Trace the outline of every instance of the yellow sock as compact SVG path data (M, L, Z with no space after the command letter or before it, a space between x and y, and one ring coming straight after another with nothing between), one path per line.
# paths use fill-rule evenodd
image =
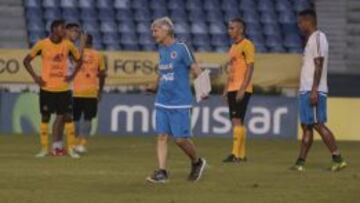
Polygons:
M49 140L48 142L49 135L48 130L49 132L48 127L48 123L42 122L41 122L40 127L40 142L42 150L46 150L47 152L48 148L48 146Z
M73 149L76 143L75 133L75 129L74 122L68 122L70 123L65 123L65 132L67 139L67 144L68 150Z
M241 127L239 127L235 126L233 130L233 145L232 154L236 156L235 157L239 158L240 156L240 146L241 136L240 138L241 131Z
M79 145L81 145L85 146L87 142L87 139L83 137L79 138Z
M240 138L240 148L239 157L243 159L244 158L246 157L246 131L245 127L241 127Z

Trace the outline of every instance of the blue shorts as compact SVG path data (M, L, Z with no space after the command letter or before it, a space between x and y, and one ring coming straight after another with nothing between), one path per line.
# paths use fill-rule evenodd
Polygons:
M322 123L326 123L327 119L327 97L326 93L320 92L318 92L318 102L316 106L312 106L310 100L310 92L301 92L299 96L299 103L300 119L302 124L311 125L309 124Z
M192 133L191 132L191 116L190 109L168 109L156 107L156 111L155 115L156 125L155 129L158 134L166 134L171 135L176 138L187 138L191 137Z

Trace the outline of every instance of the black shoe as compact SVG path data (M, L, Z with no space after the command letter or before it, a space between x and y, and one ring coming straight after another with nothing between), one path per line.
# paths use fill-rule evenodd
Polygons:
M168 175L166 170L164 170L158 169L160 170L155 170L152 175L146 178L147 181L153 183L164 183L168 182Z
M193 182L197 182L201 177L206 166L206 160L202 158L200 158L197 163L192 163L191 167L191 171L188 177L188 180Z
M247 158L246 157L242 158L238 158L234 155L232 154L231 153L228 157L223 160L223 163L233 163L246 162L247 160Z

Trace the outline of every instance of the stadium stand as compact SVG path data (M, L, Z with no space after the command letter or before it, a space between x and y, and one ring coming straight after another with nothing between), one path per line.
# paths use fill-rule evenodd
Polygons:
M150 32L149 27L151 20L160 17L169 16L177 23L175 28L177 36L191 44L196 51L216 51L221 52L226 51L225 47L229 46L226 24L228 20L236 16L242 17L248 26L247 36L254 41L258 52L302 52L302 42L296 24L296 12L313 6L310 0L206 0L206 4L201 0L96 0L24 0L26 22L29 46L39 39L47 35L49 31L48 26L51 21L56 18L62 18L68 21L81 23L84 28L95 36L95 46L100 49L113 50L134 50L147 51L156 49L155 45L149 41Z

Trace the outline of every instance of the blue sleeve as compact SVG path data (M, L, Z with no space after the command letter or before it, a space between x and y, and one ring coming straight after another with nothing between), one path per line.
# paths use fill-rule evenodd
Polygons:
M181 43L182 47L183 47L183 51L182 51L184 59L185 65L189 67L190 69L190 67L194 62L195 64L195 59L193 54L192 52L185 43Z

